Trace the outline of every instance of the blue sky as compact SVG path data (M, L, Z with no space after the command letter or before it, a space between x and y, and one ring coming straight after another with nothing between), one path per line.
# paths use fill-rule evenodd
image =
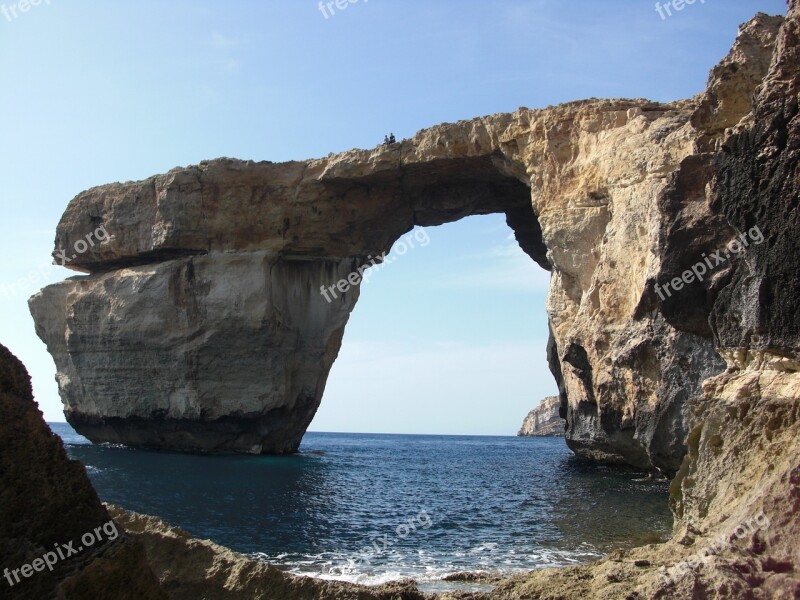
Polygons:
M43 286L71 274L48 264L56 225L68 201L81 190L103 183L141 179L177 166L221 156L276 161L316 157L351 148L375 146L391 130L400 138L437 123L590 97L642 97L664 101L692 96L703 89L709 69L729 50L739 25L758 11L783 15L784 0L701 0L662 20L650 0L361 0L325 17L315 0L269 0L92 2L81 0L46 0L22 14L16 1L0 0L0 127L0 177L3 220L0 241L0 340L28 365L38 401L48 420L63 420L52 361L35 334L25 300ZM528 409L556 389L545 362L546 320L543 306L548 275L520 253L501 217L494 215L429 229L430 245L413 249L376 274L364 288L312 430L429 433L514 434Z

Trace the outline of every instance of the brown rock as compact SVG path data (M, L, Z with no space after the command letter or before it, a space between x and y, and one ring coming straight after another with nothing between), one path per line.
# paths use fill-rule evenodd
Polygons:
M182 530L170 526L156 518L127 512L113 506L108 508L116 520L146 548L148 561L172 600L196 600L204 598L218 600L431 600L432 596L420 593L413 582L403 581L372 587L359 586L337 581L328 581L291 575L265 563L251 559L208 541L195 539Z
M7 577L0 578L0 598L26 598L38 600L57 596L69 600L166 599L146 563L142 547L122 533L113 540L115 528L109 527L101 542L72 556L52 557L53 569L36 572L17 583L13 571L40 558L55 547L72 544L73 550L82 547L81 537L110 522L111 518L102 506L81 464L68 459L60 439L49 430L33 399L29 377L23 365L4 347L0 345L0 569L8 569L14 586L10 585Z

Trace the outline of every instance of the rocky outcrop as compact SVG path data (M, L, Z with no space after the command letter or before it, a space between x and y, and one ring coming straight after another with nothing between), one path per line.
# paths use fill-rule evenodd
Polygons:
M116 520L145 547L149 563L172 600L196 600L200 598L219 600L431 600L433 596L420 593L413 582L407 580L373 587L358 586L336 581L329 581L291 575L263 562L251 559L208 541L195 539L183 530L168 525L157 518L126 512L110 505L109 510Z
M559 396L550 396L543 399L537 407L528 413L517 435L520 436L563 436L565 423L560 416L560 408L561 402Z
M683 292L692 302L659 302L651 295L636 296L631 324L643 320L677 347L659 346L661 353L642 351L644 374L658 373L657 365L668 365L649 400L663 402L666 388L675 392L681 369L704 364L693 341L706 339L706 328L718 347L726 367L705 380L699 393L687 398L689 432L686 455L671 486L671 504L676 517L675 536L669 543L616 552L593 565L543 570L497 583L492 593L453 593L450 598L484 600L617 598L680 599L788 599L800 596L800 321L796 306L798 279L792 269L800 257L797 234L800 205L800 94L800 0L792 0L788 19L782 28L768 75L757 91L753 113L742 117L716 141L710 129L704 142L721 150L717 153L686 156L660 193L658 207L676 207L670 218L647 215L659 227L651 260L658 262L657 278L646 280L649 289L693 262L686 248L702 253L713 240L700 224L720 225L720 237L740 236L758 224L764 235L764 244L754 245L699 286L687 284ZM0 362L0 478L0 501L3 558L36 537L38 523L74 528L73 534L105 517L97 511L81 470L65 461L62 447L48 435L32 404L27 376L17 363L4 353ZM277 571L188 536L153 519L113 511L145 548L148 560L171 597L256 597L268 583L287 597L373 598L371 590L308 581L299 593ZM592 392L600 418L609 405L597 377L606 378L610 367L594 360L597 347L562 347L563 332L554 327L548 356L562 391L561 401L567 415L581 408L570 391L580 381ZM633 421L637 434L646 435L654 419L660 423L648 445L650 457L660 431L673 436L682 419L650 407L650 421ZM82 283L78 281L55 286L65 292L63 309L76 306ZM420 597L410 584L401 583L380 598ZM128 264L86 278L88 284L103 276L116 277L135 266ZM646 389L642 380L622 380L616 384L621 390ZM55 294L50 288L32 302L34 312ZM49 501L39 506L19 499L43 493ZM544 241L550 224L538 213ZM147 575L141 580L131 576L130 586L151 582ZM127 597L97 589L97 597ZM621 448L607 429L609 448ZM55 520L51 514L68 510L67 519ZM74 507L88 505L92 518ZM536 243L523 245L539 257ZM42 481L55 481L60 485L37 487ZM73 326L92 329L78 318ZM609 224L615 223L615 211L609 211ZM553 259L554 279L560 275ZM573 426L582 421L573 413ZM627 400L639 411L638 401ZM703 312L711 316L704 326Z
M100 502L82 465L68 459L61 440L49 430L33 399L29 376L23 365L4 347L0 345L0 566L4 571L0 576L0 597L38 600L57 597L66 600L166 600L167 596L161 589L147 564L142 546L116 527ZM97 536L101 537L87 545L84 536Z
M347 276L350 261L279 260L262 250L242 253L218 253L121 269L55 285L33 301L39 330L59 364L58 382L70 424L89 439L134 445L199 450L229 450L258 453L294 452L319 403L328 371L338 352L344 327L358 290L336 303L327 304L318 292L320 284Z
M710 81L708 93L692 100L663 104L639 100L591 100L437 126L394 145L333 155L325 159L277 164L219 159L138 182L102 186L80 194L69 205L57 229L55 257L88 274L50 286L29 300L38 332L55 360L67 420L91 440L165 448L279 453L295 451L321 400L330 367L337 356L345 325L358 297L358 286L335 290L329 287L357 272L415 226L437 225L475 214L504 213L523 250L552 274L547 306L551 335L548 357L560 391L567 443L576 453L597 460L675 473L686 451L689 398L701 392L701 381L724 370L707 322L714 295L731 271L727 268L672 295L661 291L703 254L724 246L734 235L734 228L709 208L707 193L713 154L725 128L747 117L754 88L766 72L779 19L761 15L743 28L735 48ZM97 230L104 231L103 244L85 242ZM328 286L330 302L318 291Z

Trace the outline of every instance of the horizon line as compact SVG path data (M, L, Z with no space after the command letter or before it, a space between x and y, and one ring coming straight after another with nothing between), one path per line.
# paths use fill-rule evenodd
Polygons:
M497 434L475 433L412 433L390 432L376 432L354 431L331 431L309 430L305 433L332 434L378 435L395 436L428 436L451 437L507 437L512 438L523 437L562 437L560 436L521 436L517 434ZM45 421L48 425L53 424L59 424L70 425L65 421ZM82 435L77 432L78 435Z

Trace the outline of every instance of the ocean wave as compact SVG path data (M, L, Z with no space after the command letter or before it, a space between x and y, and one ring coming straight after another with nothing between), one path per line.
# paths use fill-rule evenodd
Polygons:
M248 556L271 564L295 575L365 585L378 585L406 578L412 578L427 590L468 589L486 588L486 584L470 582L444 582L443 577L462 572L479 572L506 577L542 568L580 564L599 558L603 554L589 547L568 551L542 548L516 549L512 550L502 549L498 543L491 542L478 545L466 551L456 551L446 554L433 553L420 550L410 553L392 552L371 564L356 563L349 555L328 552L310 555L295 555L284 553L272 556L262 553L253 553Z

